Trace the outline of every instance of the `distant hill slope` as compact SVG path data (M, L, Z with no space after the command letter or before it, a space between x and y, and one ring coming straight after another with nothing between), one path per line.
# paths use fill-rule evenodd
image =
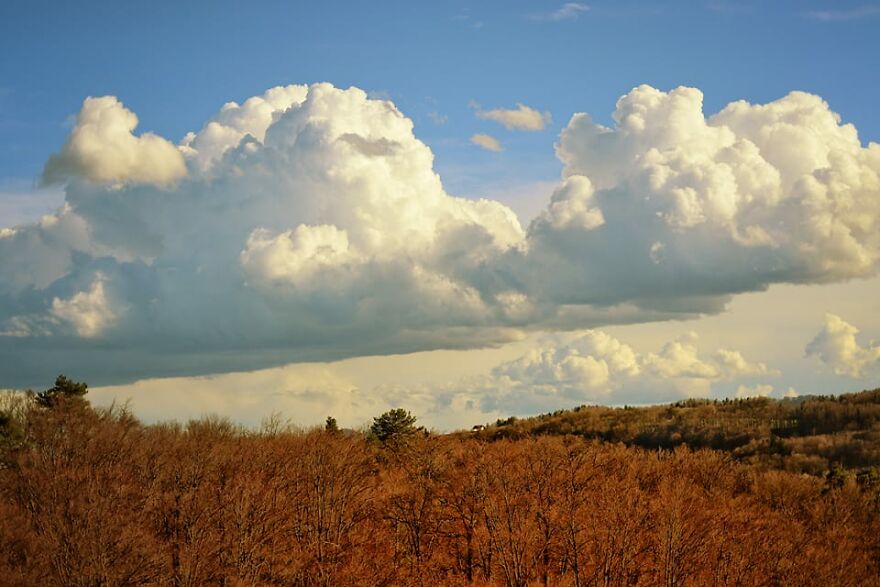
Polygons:
M582 406L528 418L510 418L474 431L474 436L488 440L547 435L572 435L647 448L672 448L684 444L694 449L709 448L730 452L737 460L762 466L819 475L837 467L852 469L867 469L880 466L880 389L839 396L809 396L779 400L768 398L709 400L687 400L661 406L615 408L598 406Z

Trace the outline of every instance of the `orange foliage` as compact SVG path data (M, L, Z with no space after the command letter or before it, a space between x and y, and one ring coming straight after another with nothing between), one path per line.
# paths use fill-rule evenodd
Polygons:
M574 585L756 586L761 585L880 585L880 501L877 486L859 485L851 477L832 484L818 478L753 468L715 451L646 450L562 436L491 441L452 436L418 436L405 443L383 447L361 435L332 430L247 432L217 419L188 424L143 426L120 409L97 410L80 401L45 408L34 405L22 414L19 438L0 447L0 585L175 585L276 586L397 585Z

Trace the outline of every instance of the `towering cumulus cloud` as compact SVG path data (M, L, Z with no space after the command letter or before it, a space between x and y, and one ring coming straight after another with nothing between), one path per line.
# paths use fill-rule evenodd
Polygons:
M667 93L642 85L618 101L612 129L596 124L585 114L576 114L562 134L556 152L565 165L564 180L545 212L530 225L526 273L536 279L545 299L568 304L632 302L643 308L715 310L725 294L762 288L773 282L823 282L874 274L880 253L880 144L861 145L854 127L845 123L817 96L796 92L766 106L735 102L707 119L702 112L702 93L693 88L679 88Z
M495 201L454 198L444 191L429 148L413 136L413 124L388 101L369 99L363 91L319 84L275 88L242 104L230 103L178 145L150 133L136 134L137 117L113 97L86 99L68 140L46 165L45 181L66 181L66 205L39 223L0 231L0 386L38 385L67 369L97 384L157 375L182 375L258 368L296 361L502 343L531 330L573 329L614 322L651 320L720 310L730 295L780 282L822 282L874 274L880 254L880 145L862 146L852 125L844 125L819 97L796 92L768 105L733 104L706 119L699 90L682 88L665 93L643 85L619 100L613 128L600 127L583 114L574 115L556 147L564 166L563 178L544 210L524 231L511 210ZM571 360L585 381L601 382L601 367Z

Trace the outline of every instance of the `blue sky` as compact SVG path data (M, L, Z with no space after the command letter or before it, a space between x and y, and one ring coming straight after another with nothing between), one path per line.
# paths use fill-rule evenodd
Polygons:
M607 123L616 98L642 82L666 90L682 84L703 89L707 114L738 98L764 103L797 89L819 94L860 131L863 142L880 138L876 106L880 89L880 5L867 2L654 2L598 1L572 19L549 18L565 4L560 2L277 2L169 1L142 2L5 0L0 10L0 132L3 136L0 181L32 179L39 175L47 156L62 143L84 96L113 94L140 116L140 130L150 130L174 140L195 129L225 101L244 99L278 84L328 81L341 88L353 85L390 98L416 123L418 136L433 148L442 177L454 193L476 193L483 183L555 179L560 168L552 152L552 143L573 112L589 112L598 121ZM492 122L476 120L468 105L473 99L485 108L512 107L519 101L554 114L554 123L545 133L497 133L506 145L504 154L478 153L466 140L473 133L492 128ZM432 122L431 111L449 119L440 127Z
M389 407L407 406L432 426L451 428L510 414L527 414L583 403L650 403L687 397L841 392L877 385L880 374L880 99L880 1L805 1L363 2L146 2L3 0L0 11L0 388L38 385L60 370L97 384L98 400L132 399L136 413L151 420L218 412L254 424L274 409L294 413L302 425L321 421L330 412L352 426ZM528 108L533 132L503 125ZM706 119L737 100L747 101L712 122ZM220 111L231 100L243 107Z

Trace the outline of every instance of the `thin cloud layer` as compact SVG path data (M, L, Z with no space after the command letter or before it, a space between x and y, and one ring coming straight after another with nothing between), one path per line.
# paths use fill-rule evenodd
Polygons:
M134 135L138 118L113 97L87 99L68 140L46 165L46 179L67 178L65 207L37 224L0 230L0 383L10 386L39 385L64 370L98 384L154 376L190 375L254 369L289 363L442 348L468 348L501 344L536 330L572 330L605 324L675 318L720 311L731 295L780 282L817 283L875 274L880 256L880 145L861 146L854 126L842 122L820 97L797 92L763 106L736 101L708 119L702 112L702 93L689 87L664 92L642 85L619 100L611 129L596 124L585 114L576 114L561 135L556 152L564 164L563 178L544 209L524 231L513 211L499 202L448 196L433 168L433 152L413 135L413 124L388 100L370 99L364 91L317 84L275 88L242 104L230 103L177 145L150 133Z

